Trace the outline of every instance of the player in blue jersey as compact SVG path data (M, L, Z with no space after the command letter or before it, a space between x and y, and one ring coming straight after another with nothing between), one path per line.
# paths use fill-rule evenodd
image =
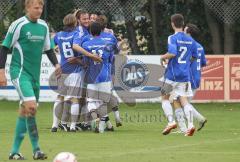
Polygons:
M58 122L56 115L56 113L64 111L61 116L58 113L58 117L61 117L61 125L65 130L66 131L68 131L67 123L68 117L68 112L70 109L66 107L71 104L71 111L72 117L71 121L74 121L71 125L71 130L74 131L75 129L74 123L76 122L76 119L73 119L73 114L79 115L78 114L79 107L78 103L78 99L77 101L79 94L73 91L73 90L71 85L79 82L81 81L77 78L81 70L80 66L76 64L69 64L68 62L68 58L75 57L79 55L71 49L74 36L79 33L75 30L76 24L76 19L74 15L70 14L66 16L65 17L63 21L64 25L64 30L60 32L59 32L55 35L54 40L55 43L58 47L60 52L61 58L61 65L63 73L62 74L58 81L58 88L59 94L54 104L53 115L53 123L51 131L54 132L58 131L57 130ZM78 89L80 89L79 86ZM74 84L73 87L75 86Z
M82 44L79 43L81 39L89 35L89 30L88 32L90 21L90 17L88 12L84 10L79 9L75 11L75 15L78 21L77 32L78 30L79 35L80 36L74 39L73 48L75 50L77 50L78 46ZM84 121L89 119L88 118L86 105L85 98L83 97L80 99L81 109L81 115L80 115L83 119ZM87 130L89 127L90 126L86 124L88 123L83 122L83 123L78 122L77 127L78 129ZM78 58L70 58L69 61L72 62L76 62L74 61L80 58ZM83 89L82 93L82 97L83 96L85 96L85 92ZM82 75L86 74L85 73L83 70ZM83 76L82 76L83 78L85 77Z
M102 59L103 60L101 63L97 62L94 62L94 61L87 58L86 61L88 65L87 70L86 69L87 74L85 80L87 84L87 106L93 120L97 120L97 115L99 115L100 119L99 128L96 128L96 132L104 132L105 126L106 117L105 116L107 113L107 103L109 102L111 94L111 65L110 63L111 59L111 55L106 44L106 41L103 40L100 35L101 33L101 29L102 29L100 24L96 22L92 22L90 26L90 32L92 36L90 40L83 43L82 47L88 51L89 52L95 53L99 55Z
M168 119L168 124L162 133L165 135L169 134L171 130L177 127L177 125L173 117L173 112L172 107L169 100L170 95L172 94L174 98L173 105L176 110L176 117L179 118L185 122L184 117L185 112L186 119L187 117L188 127L185 136L192 136L195 130L193 123L192 109L192 105L188 102L187 97L192 96L192 93L190 79L190 67L191 59L197 58L197 48L196 43L190 36L186 35L183 31L184 23L184 17L180 14L175 14L171 16L171 25L175 32L176 33L168 37L168 51L165 55L161 56L161 61L169 60L168 62L166 71L163 79L161 80L166 83L172 85L173 89L171 94L166 94L162 96L162 107L165 114ZM184 113L183 112L181 108L174 103L178 100L184 108Z
M77 19L78 23L77 30L79 33L79 37L83 37L87 35L89 35L89 31L88 30L90 23L90 19L89 19L90 17L88 12L84 10L77 10L75 13L75 15Z
M190 74L191 88L192 86L193 96L194 96L196 92L200 85L201 79L201 68L205 66L207 61L206 62L205 54L203 46L199 43L197 41L197 47L198 55L196 60L191 63ZM188 34L196 40L200 32L199 28L196 25L192 24L187 24L185 28L184 27L184 32ZM202 129L207 121L208 120L193 107L193 117L199 122L199 126L198 131ZM190 97L189 100L190 102L192 99L192 97Z
M99 15L101 15L100 12L91 12L90 15L90 23L98 21L97 20Z
M84 37L89 35L89 31L88 30L90 21L89 20L89 13L87 11L78 9L78 10L75 11L74 14L77 19L77 23L76 30L78 33L79 34L75 35L73 42L73 46L72 48L76 51L81 51L82 49L80 45L81 45L81 41ZM68 59L68 62L71 63L77 63L81 58L76 57L72 57Z
M111 67L111 76L112 82L114 85L115 67L115 54L117 54L119 50L117 37L114 36L113 32L108 32L112 30L108 29L107 28L107 17L104 15L99 15L96 21L100 23L102 27L102 31L100 35L102 39L106 41L108 47L111 47L108 49L111 49L111 59L110 63ZM117 127L122 126L122 123L120 118L120 114L118 109L119 105L117 98L112 94L112 95L108 104L108 108L112 110L114 114L116 125ZM111 130L111 124L109 120L109 118L107 115L107 129Z
M57 130L58 122L56 114L58 112L63 112L61 118L61 125L65 131L71 130L69 131L76 131L75 128L79 113L79 99L81 96L82 68L77 62L74 64L69 62L69 58L76 57L80 56L78 52L80 52L94 59L99 60L99 57L95 56L88 52L83 49L79 46L80 50L76 52L72 48L75 37L79 37L79 33L76 29L77 20L73 14L69 14L63 19L64 26L64 30L56 34L54 38L54 43L58 46L61 56L61 61L62 73L61 77L58 81L58 86L59 94L57 99L54 105L54 109L53 123L51 131L56 132ZM66 122L68 120L70 107L71 107L71 125L69 130Z
M112 50L111 55L111 60L110 64L111 68L111 77L113 81L114 79L115 70L114 58L114 54L118 52L118 42L115 36L114 35L112 30L106 28L107 23L107 19L105 15L99 15L96 19L96 16L92 16L91 22L95 22L96 21L100 23L102 27L102 31L100 35L101 36L103 40L105 40L109 48L110 46ZM118 109L119 105L118 101L116 97L112 95L108 104L108 107L110 110L111 108L114 113L116 124L117 127L122 126L122 123L120 118L120 114ZM106 130L113 131L113 127L109 119L108 115L106 115L106 122L107 126ZM91 35L86 35L88 36L83 37L83 39L79 40L78 44L82 45L84 42L88 41L93 38L92 37Z

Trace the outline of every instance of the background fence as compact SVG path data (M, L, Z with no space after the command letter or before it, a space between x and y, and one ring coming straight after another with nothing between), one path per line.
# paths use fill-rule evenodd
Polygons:
M166 52L168 36L173 32L170 25L170 16L175 13L181 13L184 15L186 23L190 22L198 25L201 30L201 35L198 40L204 47L207 54L236 54L240 53L240 47L238 43L240 38L240 0L66 0L45 0L45 6L42 18L46 20L50 24L53 31L58 31L62 29L62 20L64 16L75 8L83 8L89 11L89 12L98 11L107 15L109 19L108 27L112 28L120 40L124 40L127 42L129 49L127 54L142 54L146 55L155 54L162 54ZM23 8L24 0L0 0L0 35L2 39L6 33L8 27L12 21L21 16L24 15Z

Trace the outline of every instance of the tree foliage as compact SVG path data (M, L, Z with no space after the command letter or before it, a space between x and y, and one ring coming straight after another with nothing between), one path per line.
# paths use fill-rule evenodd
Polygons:
M210 54L231 53L240 53L239 39L240 37L240 17L230 24L219 19L218 15L213 12L213 9L206 5L206 1L217 2L224 1L223 5L229 9L234 9L233 1L239 2L236 0L140 0L143 5L131 19L125 19L125 23L120 22L114 18L115 15L110 12L106 13L110 21L108 25L109 27L114 29L116 35L118 35L121 39L128 40L130 49L129 52L133 54L164 54L167 50L167 40L169 35L173 34L170 24L170 16L175 13L180 13L184 15L186 23L190 22L195 24L201 29L201 35L198 41L204 46L206 53ZM45 0L46 6L43 16L55 31L58 31L62 29L62 20L65 15L72 11L75 7L73 0ZM23 10L19 10L19 7L25 0L18 0L17 4L9 10L8 14L0 22L0 36L4 35L9 24L5 22L11 22L24 14ZM129 10L129 4L135 0L114 0L119 2L121 10L125 12L121 17L129 17L128 15L137 9ZM109 0L109 4L113 1Z
M63 25L62 21L64 17L65 16L72 11L75 7L73 0L48 0L46 1L47 7L46 13L47 17L47 22L49 22L52 28L56 31L58 31L62 29Z

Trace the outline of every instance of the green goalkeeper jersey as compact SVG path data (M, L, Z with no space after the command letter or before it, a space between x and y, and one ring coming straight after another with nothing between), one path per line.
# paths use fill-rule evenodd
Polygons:
M49 30L47 25L45 21L39 19L35 22L30 21L27 16L25 16L18 19L12 23L8 30L6 37L3 42L2 45L8 48L12 48L12 58L10 66L10 74L12 80L20 77L23 73L29 76L36 81L38 81L40 76L41 61L43 52L52 49L50 38Z

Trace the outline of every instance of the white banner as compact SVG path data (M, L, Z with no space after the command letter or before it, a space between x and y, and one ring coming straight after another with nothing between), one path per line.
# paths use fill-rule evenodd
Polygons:
M57 95L55 92L50 89L49 90L49 85L48 80L50 75L54 72L54 68L48 59L46 55L43 55L42 58L41 68L40 87L40 102L51 102L55 100ZM19 98L18 94L13 85L10 79L9 68L10 63L11 59L11 55L8 55L6 66L6 76L8 81L7 83L7 87L1 88L0 91L0 99L13 100L19 100Z
M208 66L203 69L201 84L201 86L194 98L194 102L240 102L240 97L239 92L240 74L239 70L240 68L239 59L239 55L211 55L207 56L208 62ZM139 92L141 100L140 98L135 101L139 102L159 102L161 97L152 98L148 96L144 96L144 92L154 92L159 87L155 85L145 84L152 80L157 80L160 72L160 56L154 55L147 56L139 55L132 55L127 57L125 63L118 60L117 63L122 62L116 66L115 87L116 92L113 93L116 95L122 95L130 99L136 97L129 92ZM40 89L40 102L53 102L56 98L57 94L49 88L49 76L54 72L54 68L49 61L46 55L43 55L41 66ZM8 86L0 89L0 99L13 100L19 100L18 95L10 80L9 71L9 64L11 59L11 55L9 55L7 60L6 67L6 73L8 81ZM215 85L215 83L210 79L216 75L221 75L225 79L221 81L221 85L222 89L217 88L219 84ZM155 70L151 71L151 67L155 67ZM118 59L125 58L121 55ZM215 66L215 62L219 63ZM152 76L158 76L155 78ZM122 100L119 98L120 102Z
M54 68L48 59L46 55L43 55L42 58L41 68L40 83L40 96L39 101L42 102L52 102L56 99L57 93L50 89L49 86L49 76L54 72ZM6 66L6 75L8 80L7 87L1 88L0 91L0 99L13 100L19 100L19 98L18 94L13 86L13 85L10 79L9 72L9 66L11 59L11 55L8 55ZM159 59L160 61L160 57L158 56L151 56L133 55L131 56L127 56L127 59L130 60L139 61L140 63L144 63L149 64L147 63L159 65L160 64ZM139 98L137 101L145 102L152 101L160 101L160 98L156 98L154 99L148 99L144 100L144 99L139 100ZM138 89L140 90L135 90L135 92L144 90L142 89ZM121 101L120 97L119 100ZM117 68L116 71L118 70Z

